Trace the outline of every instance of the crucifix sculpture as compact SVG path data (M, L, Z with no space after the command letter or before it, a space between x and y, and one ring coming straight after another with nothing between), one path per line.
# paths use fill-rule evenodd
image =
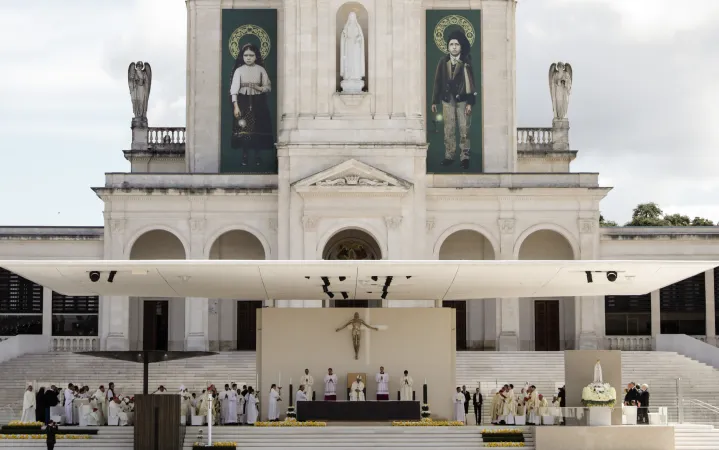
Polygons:
M358 360L358 353L360 348L361 332L361 327L364 326L372 330L378 331L379 329L371 326L361 319L358 312L355 312L353 318L341 327L336 329L336 333L340 331L351 325L352 327L352 337L353 345L355 353L355 359Z

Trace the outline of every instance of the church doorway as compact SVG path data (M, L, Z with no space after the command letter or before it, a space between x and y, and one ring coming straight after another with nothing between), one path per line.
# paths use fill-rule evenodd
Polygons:
M442 306L446 308L451 308L455 310L456 320L456 350L467 350L467 318L466 301L444 301Z
M169 301L165 300L143 300L143 350L153 350L168 351L169 322Z
M256 351L257 316L257 309L262 308L262 301L237 301L237 350L244 351Z
M382 253L378 244L374 238L364 231L353 229L349 229L338 232L327 243L323 252L323 260L378 260L382 259ZM382 306L382 299L358 299L348 300L333 298L329 298L329 306L339 308L377 308Z
M535 351L560 351L560 325L559 300L534 300L534 307Z

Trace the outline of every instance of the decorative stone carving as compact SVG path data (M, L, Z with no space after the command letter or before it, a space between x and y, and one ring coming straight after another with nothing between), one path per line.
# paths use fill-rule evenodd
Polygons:
M314 216L304 216L302 219L303 227L305 231L316 231L319 220L319 218Z
M205 219L190 219L190 228L192 232L202 232L204 228Z
M431 232L435 227L435 219L433 218L428 218L426 221L426 230L427 232Z
M142 126L147 127L147 111L152 79L152 71L149 63L139 61L130 64L128 70L128 82L133 109L134 117L132 123L133 126Z
M269 218L268 221L268 225L270 230L273 231L277 231L278 227L278 222L277 218Z
M351 12L341 34L340 41L340 74L342 77L341 85L343 93L356 94L361 93L365 83L363 79L365 75L365 48L364 35L355 12Z
M389 217L385 217L386 226L390 229L395 229L399 227L401 225L403 218L402 216L387 216Z
M558 62L551 65L549 71L549 82L550 92L554 114L554 119L559 120L566 119L568 111L568 105L572 87L573 75L572 66L568 63Z
M502 234L513 234L515 230L515 220L513 219L499 219L499 224L500 230Z
M114 219L110 221L111 232L116 233L121 233L124 231L125 227L125 220L123 219Z
M579 221L579 225L580 233L585 234L590 234L594 232L595 231L598 224L598 221L591 219L580 219Z
M315 184L318 186L387 186L390 184L386 181L378 180L376 179L364 178L356 174L350 174L342 177L329 180L320 181Z

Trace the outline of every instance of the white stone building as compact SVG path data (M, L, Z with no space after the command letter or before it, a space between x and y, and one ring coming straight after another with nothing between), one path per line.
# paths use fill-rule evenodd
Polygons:
M124 152L131 171L106 174L106 185L93 189L104 202L105 227L0 227L0 259L62 258L95 259L325 259L349 257L384 259L719 259L719 228L599 228L599 206L611 188L599 186L597 173L572 173L570 165L577 153L569 144L567 121L557 121L549 128L518 128L516 121L515 0L279 0L188 0L187 128L134 128L131 149ZM635 299L592 297L539 299L504 298L452 303L458 314L458 348L513 350L557 350L567 348L649 349L652 337L661 331L693 334L714 343L716 334L715 272L710 273ZM254 348L254 308L264 306L239 299L190 298L179 300L131 298L69 299L5 273L0 274L0 334L35 333L53 335L57 350L153 348L230 350ZM274 8L278 10L278 174L220 174L220 45L218 31L222 8ZM427 130L425 82L425 9L481 9L483 173L447 175L427 173ZM336 90L336 49L340 13L361 4L367 14L367 93L346 97ZM322 300L271 302L267 307L373 307L434 306L420 302ZM553 109L547 101L548 124Z

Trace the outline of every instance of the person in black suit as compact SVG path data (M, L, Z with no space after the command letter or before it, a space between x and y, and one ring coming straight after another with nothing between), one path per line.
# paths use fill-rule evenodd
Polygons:
M483 398L480 392L480 388L478 387L473 395L472 399L473 403L476 425L481 425L481 411L483 402Z
M636 406L639 401L639 393L636 388L636 384L634 382L630 382L627 387L627 391L624 398L624 406Z
M640 424L649 424L648 410L649 404L649 399L650 395L648 391L648 384L642 384L639 393L639 399L640 407L638 410L638 418L637 422Z
M559 404L560 408L565 408L566 406L566 391L565 386L562 386L558 391L558 397L560 405ZM563 413L564 411L562 410L561 418L562 417L561 425L565 425L565 421L564 417L565 417Z
M462 386L462 394L463 394L465 398L464 404L465 418L468 414L469 404L471 397L469 393L466 389L466 386Z
M44 401L43 406L45 408L43 412L44 418L43 422L47 424L50 420L50 408L57 406L59 404L59 400L58 396L59 392L56 386L52 385L49 389L45 391L44 396Z
M46 432L46 442L48 450L53 450L56 442L56 435L58 430L58 426L54 421L50 420L47 426L44 427Z

